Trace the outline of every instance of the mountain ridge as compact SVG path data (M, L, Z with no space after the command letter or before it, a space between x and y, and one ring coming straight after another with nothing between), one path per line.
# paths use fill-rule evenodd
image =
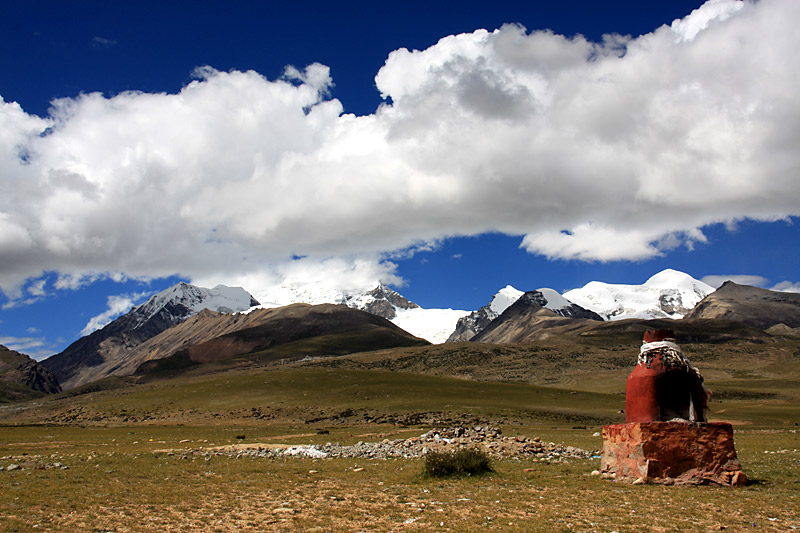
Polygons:
M722 286L699 302L686 316L686 318L708 319L722 319L752 324L762 328L770 328L781 324L789 328L800 328L800 294L774 291L735 283L727 280Z
M37 397L43 395L61 392L61 387L56 378L48 369L25 354L10 349L0 344L0 403Z
M236 307L240 311L258 305L258 301L243 289L219 285L212 289L205 289L181 282L152 296L145 302L96 331L75 341L60 353L41 361L42 365L50 370L58 379L64 389L68 389L102 376L102 369L110 363L123 360L126 354L140 344L205 309L212 308L230 313Z

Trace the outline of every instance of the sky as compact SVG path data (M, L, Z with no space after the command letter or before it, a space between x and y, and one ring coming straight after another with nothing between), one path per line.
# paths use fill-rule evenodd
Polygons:
M257 296L282 283L310 280L346 289L384 281L424 308L477 309L508 283L523 291L547 286L563 292L593 281L638 284L667 267L719 286L726 279L778 290L800 291L800 104L797 99L800 2L786 0L485 2L439 3L289 3L244 1L72 2L10 0L0 21L0 336L0 344L42 359L178 281L241 286Z

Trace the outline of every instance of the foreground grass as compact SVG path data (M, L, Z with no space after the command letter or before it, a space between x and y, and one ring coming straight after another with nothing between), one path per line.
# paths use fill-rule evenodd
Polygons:
M800 453L797 433L792 430L736 430L736 443L740 458L753 483L745 488L634 486L603 480L589 473L598 467L598 459L548 464L531 460L494 460L495 472L476 478L436 480L422 476L423 459L372 460L356 459L254 459L158 452L166 448L195 448L234 442L241 427L186 427L152 426L100 428L56 427L17 427L0 429L1 465L20 464L22 470L0 472L0 531L261 531L420 530L469 531L479 529L513 531L652 531L750 529L785 531L800 527ZM346 441L376 440L402 432L417 435L423 428L363 427L339 428L327 436L302 436L300 428L272 427L252 437L272 442L311 442L318 438ZM593 438L584 430L527 428L516 429L576 446ZM61 462L67 469L46 467Z

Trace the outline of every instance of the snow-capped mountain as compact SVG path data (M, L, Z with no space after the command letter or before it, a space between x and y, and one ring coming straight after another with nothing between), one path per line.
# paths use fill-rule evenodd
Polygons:
M375 288L365 293L355 295L351 294L344 297L342 302L349 307L365 311L388 319L393 321L398 315L398 313L406 310L421 309L418 305L410 301L392 289L382 284Z
M538 295L537 299L543 307L552 311L557 315L568 318L584 318L594 320L602 321L603 317L591 310L585 308L567 299L556 291L549 288L540 288L533 292L534 295Z
M204 309L225 313L241 312L258 305L258 301L241 287L231 287L220 285L210 289L204 288L181 282L152 296L144 303L132 309L130 313L135 317L139 325L143 324L157 315L161 314L168 315L179 322L198 313Z
M566 323L595 321L602 322L602 318L598 314L581 307L568 301L552 289L540 289L527 292L521 296L500 315L470 340L478 342L499 343L514 343L531 341L537 338L543 329L547 329ZM544 295L548 294L551 300ZM571 319L583 319L577 321Z
M611 284L597 281L593 281L580 288L563 293L566 299L599 314L606 320L619 320L631 318L649 319L662 318L679 319L688 313L704 297L714 291L714 288L682 272L667 269L651 277L642 285Z
M447 342L454 342L467 341L483 330L493 320L521 297L525 293L509 285L508 285L496 293L488 304L464 316L458 320L453 331L447 338Z
M285 282L257 293L262 301L267 302L259 307L274 307L298 303L318 304L329 303L338 304L369 312L391 320L395 325L416 336L435 344L445 342L459 319L468 313L468 311L448 309L424 309L392 289L381 283L365 287L340 288L313 281L311 282Z
M96 331L75 341L62 352L42 361L44 366L52 371L66 390L98 378L97 371L122 360L128 352L143 342L180 323L206 309L218 312L227 313L243 311L259 304L245 289L219 285L210 290L185 283L180 283L154 295L145 302Z
M597 320L603 320L597 314L573 303L565 298L556 291L549 288L543 288L525 293L509 285L497 292L489 304L473 312L459 320L454 331L448 338L447 342L456 342L469 340L482 331L494 320L500 316L504 311L514 304L524 295L535 300L540 306L548 309L561 316L573 318L589 318Z

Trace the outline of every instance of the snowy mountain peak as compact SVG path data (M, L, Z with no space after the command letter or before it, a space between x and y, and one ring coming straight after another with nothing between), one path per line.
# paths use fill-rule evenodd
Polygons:
M649 319L660 318L679 319L689 312L702 298L714 291L712 287L682 272L670 269L666 269L652 276L643 285L612 284L596 281L589 282L583 287L566 292L563 297L585 308L596 312L607 320L619 320L631 318Z
M205 309L223 313L240 312L259 304L244 288L219 285L211 289L194 286L183 281L154 295L144 303L134 308L132 312L137 315L140 323L144 323L159 313L166 312L184 319L194 315Z
M543 295L546 301L545 307L554 311L556 311L567 308L574 304L565 298L555 290L548 288L541 288L536 291Z
M523 296L525 293L509 285L497 292L493 297L490 303L458 319L452 332L447 339L447 342L456 342L467 341L484 329L490 323Z
M382 317L392 320L397 316L398 310L417 309L418 305L408 300L397 292L383 284L379 284L378 286L367 292L360 294L347 294L343 295L341 303L353 308L363 310Z
M489 307L494 314L498 316L521 297L525 293L518 290L510 285L508 285L495 294L490 302Z

